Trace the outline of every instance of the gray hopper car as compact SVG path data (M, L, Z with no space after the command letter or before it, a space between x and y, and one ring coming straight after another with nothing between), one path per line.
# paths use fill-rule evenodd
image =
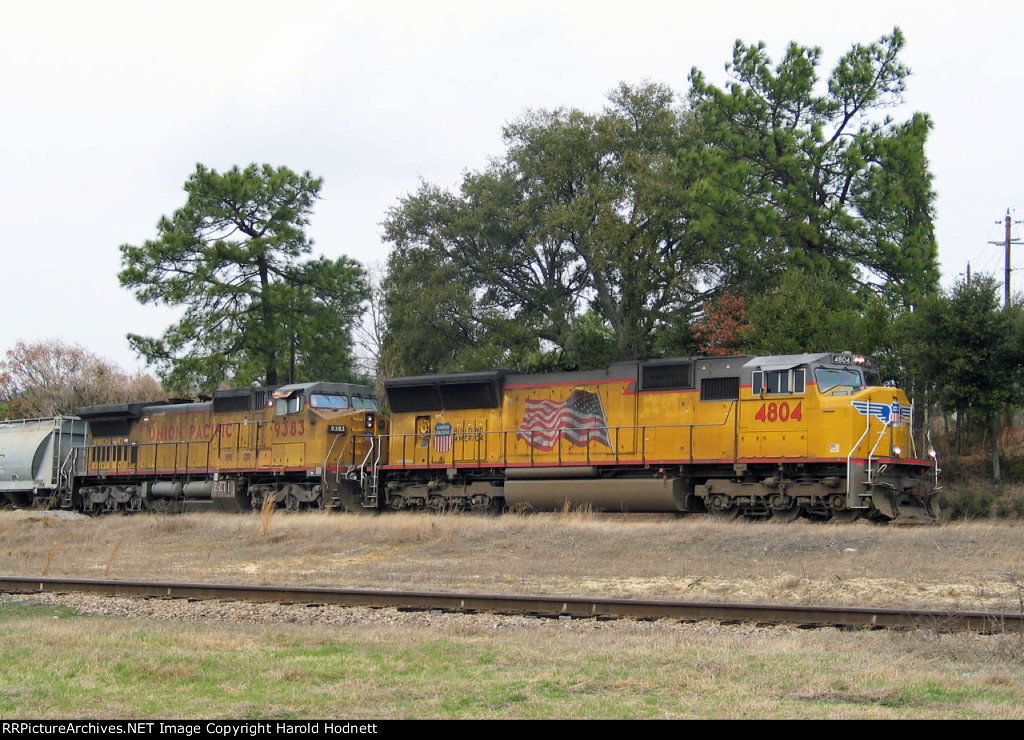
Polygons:
M55 509L61 505L60 497L70 494L70 482L84 461L80 459L82 449L87 443L87 422L74 417L0 421L0 500L16 506L29 506L44 503Z

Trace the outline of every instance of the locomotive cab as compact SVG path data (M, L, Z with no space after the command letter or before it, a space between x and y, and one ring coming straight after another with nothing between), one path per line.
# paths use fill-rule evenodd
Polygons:
M935 461L918 453L913 432L913 407L902 390L881 385L877 368L870 358L843 353L752 358L744 367L750 374L750 397L741 405L739 457L761 462L757 465L774 489L763 498L774 509L811 513L819 517L856 518L863 515L892 519L934 519L937 515ZM777 477L768 466L774 464L779 471Z
M351 384L322 382L283 386L273 392L274 423L273 428L274 440L279 444L287 444L289 437L304 436L307 429L325 434L323 441L326 446L324 466L346 467L365 465L370 462L367 458L374 446L374 439L377 434L386 434L387 420L378 413L377 399L370 388Z
M385 460L376 436L387 433L387 420L379 414L376 395L370 387L345 383L318 382L286 385L273 390L271 405L273 418L270 428L276 466L290 467L300 465L306 468L307 474L321 479L321 485L262 486L254 490L253 506L262 505L262 496L273 495L289 509L326 507L361 510L367 471Z

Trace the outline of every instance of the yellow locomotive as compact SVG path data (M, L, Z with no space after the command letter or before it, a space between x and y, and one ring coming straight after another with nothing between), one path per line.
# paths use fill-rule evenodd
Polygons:
M922 454L915 447L912 406L901 389L880 386L873 361L846 352L773 356L694 357L619 363L602 370L529 375L495 371L397 378L386 381L393 429L381 442L389 451L376 476L383 490L368 497L374 507L491 510L513 507L540 509L586 506L601 510L643 512L708 512L725 517L852 519L865 515L878 519L937 518L937 463L933 452Z
M386 419L379 414L374 390L362 385L323 382L214 392L210 400L198 402L136 403L86 407L75 412L90 424L90 443L78 451L74 489L66 489L61 505L90 512L135 511L145 508L244 510L261 507L269 497L291 510L310 508L348 508L369 499L362 491L373 487L360 479L383 462L377 438L388 431Z

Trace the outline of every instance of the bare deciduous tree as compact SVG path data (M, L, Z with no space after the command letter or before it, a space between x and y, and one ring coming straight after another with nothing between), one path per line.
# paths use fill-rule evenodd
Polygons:
M18 342L6 354L0 365L0 415L6 418L46 417L73 413L75 408L88 405L163 399L165 395L158 382L150 376L143 373L130 374L112 362L96 355L78 345L70 345L58 340L47 340L35 343Z

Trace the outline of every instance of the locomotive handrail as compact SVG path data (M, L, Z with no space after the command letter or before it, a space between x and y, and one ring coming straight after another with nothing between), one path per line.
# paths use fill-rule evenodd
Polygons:
M870 424L871 416L870 409L872 401L868 400L868 409L866 427L860 438L856 442L851 449L847 459L847 493L848 499L854 495L853 487L854 483L852 464L853 455L867 436L870 430ZM870 464L867 469L868 481L870 485Z
M887 404L881 403L874 404L869 398L867 401L868 407L866 415L866 427L864 432L852 448L847 460L847 490L848 496L853 495L853 487L852 462L853 455L870 432L871 419L873 418L871 410L873 404L882 407ZM873 461L878 447L885 435L886 431L894 428L892 422L892 415L886 420L882 420L882 427L878 437L867 455L865 472L866 476L865 484L869 487L873 486Z
M334 482L337 483L340 479L340 474L338 471L344 451L351 437L347 435L335 435L330 447L325 455L323 466L323 479L326 484L328 481L328 470L332 453L340 438L345 440L343 447L339 452L335 472L335 478Z
M561 427L556 430L547 429L541 430L533 429L529 431L530 439L528 443L530 450L530 461L531 465L535 464L535 453L538 448L533 443L537 432L548 432L557 431L561 434L566 431L579 432L586 432L587 438L587 444L582 446L586 454L586 463L592 463L590 446L591 434L596 431L609 432L612 428L606 426L604 427ZM552 449L557 445L557 460L560 465L564 462L562 444L553 442ZM614 460L619 463L618 452L618 435L616 435L616 444L610 448ZM512 430L505 430L502 434L512 434ZM514 433L518 436L523 431L517 429ZM503 453L507 453L507 443L503 448ZM507 456L501 461L507 464ZM615 427L616 433L620 427Z
M938 488L939 480L939 467L937 453L931 440L931 430L929 429L926 434L926 440L929 446L929 457L932 457L934 468L934 475L936 487Z
M368 438L369 442L369 446L366 454L358 466L360 486L365 490L366 486L365 479L365 470L368 462L373 455L375 447L375 437L371 435ZM376 465L372 465L373 472L374 483L376 478ZM375 462L379 462L379 455L377 459Z
M441 457L440 461L432 460L429 451L421 466L430 469L446 467L469 466L484 467L485 463L503 466L509 465L508 440L510 436L514 439L523 432L519 430L508 430L472 432L482 438L475 441L478 452L476 457L457 459L455 442L448 451L440 452L429 446ZM650 430L665 429L685 430L689 436L687 455L691 463L693 459L693 434L695 428L716 427L727 427L733 415L735 404L731 404L730 408L723 421L717 422L685 424L629 425L610 427L567 427L560 430L596 433L602 431L608 432L610 439L614 431L614 444L609 447L607 461L619 463L621 454L619 448L623 431L634 431L642 433L638 451L641 463L646 463L646 435ZM410 438L414 440L426 437L431 440L435 434L409 433L381 435L381 446L397 439L401 439L401 455L396 459L390 459L387 466L402 469L417 467L417 463L410 456L407 445ZM499 458L492 463L485 460L481 445L483 437L501 435L502 442ZM568 460L564 457L562 447L559 443L556 461L560 464L567 462L578 462L588 464L593 462L593 451L588 443L585 449L585 459ZM529 444L528 459L531 465L539 464L536 457L537 448ZM538 430L531 430L528 434L532 437Z
M215 440L224 440L221 431L224 426L232 425L233 426L239 424L239 422L229 422L228 424L222 423L218 423L214 432L211 437L207 442L207 451L206 458L207 462L206 471L209 474L211 470L211 464L213 449L213 444ZM218 460L223 455L223 446L219 445L217 450L218 454ZM236 440L235 449L239 448ZM240 435L235 437L237 441Z
M336 468L340 469L343 465L347 468L347 472L350 473L366 463L375 446L376 438L371 434L357 434L353 433L345 439L344 444L338 454L336 460ZM369 440L369 447L362 460L357 460L357 445L359 440ZM351 452L351 461L347 462L344 459L349 452ZM337 477L340 480L340 471Z
M916 404L911 400L910 409L909 436L911 444L912 457L917 460L919 456L918 454L914 432L914 424L915 408Z
M345 442L338 456L338 466L347 466L349 473L364 463L367 458L365 454L362 462L357 459L357 435L353 433ZM346 458L350 451L351 456L351 460L346 462Z
M159 443L149 442L151 443L144 443L140 445L140 452L145 448L153 447L152 460L152 472L155 476L158 466L158 453ZM136 473L140 472L140 464L137 464L136 469ZM140 459L142 457L140 453Z
M376 449L376 454L370 466L370 481L367 485L364 467L360 467L360 475L359 482L360 488L364 493L364 498L362 505L366 508L376 508L377 502L377 494L379 475L380 450L382 446L378 442L378 437L372 434L367 436L369 443L369 447L365 461L370 459Z
M872 462L872 459L887 430L892 428L892 415L890 415L889 419L884 421L878 438L869 453L867 460L867 466L869 474L869 482L871 479L870 474ZM868 414L869 424L870 427L870 414Z

